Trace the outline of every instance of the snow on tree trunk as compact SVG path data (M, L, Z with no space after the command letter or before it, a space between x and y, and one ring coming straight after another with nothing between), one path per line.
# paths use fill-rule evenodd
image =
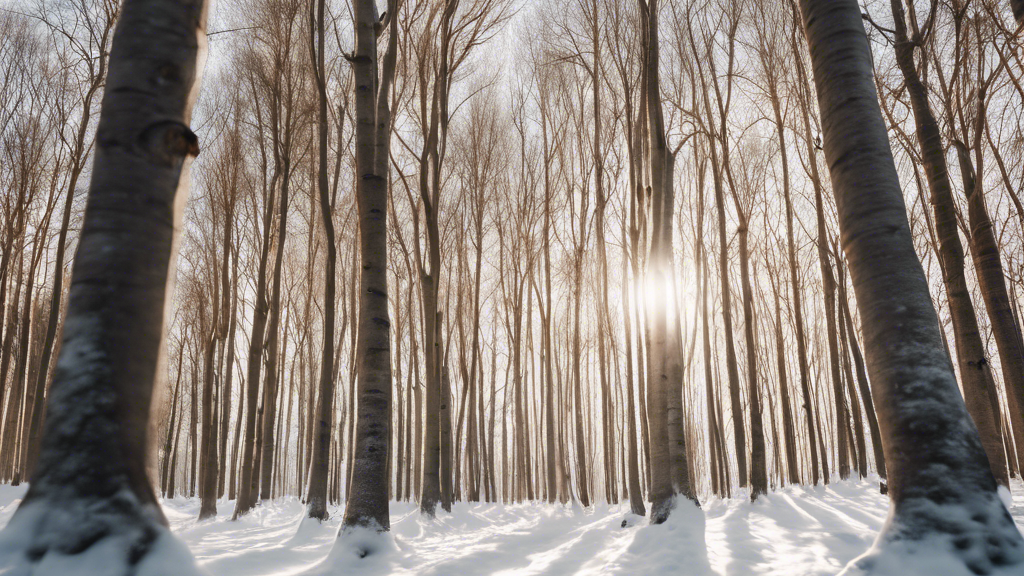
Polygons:
M996 486L977 432L962 400L945 350L923 270L913 247L904 201L873 83L871 57L858 3L852 0L800 0L824 132L824 149L834 186L843 248L848 258L857 302L863 321L867 366L876 403L889 477L890 517L873 548L846 568L845 574L932 574L938 561L950 574L993 574L999 567L1024 566L1024 542L997 493Z
M63 340L49 397L40 453L30 489L0 539L0 570L7 574L164 574L173 564L175 573L197 572L187 551L169 532L150 477L154 385L164 366L162 340L176 250L176 234L187 194L188 166L200 148L188 125L205 57L206 6L203 1L126 0L113 40L106 86L96 138L96 151L87 205L73 271Z

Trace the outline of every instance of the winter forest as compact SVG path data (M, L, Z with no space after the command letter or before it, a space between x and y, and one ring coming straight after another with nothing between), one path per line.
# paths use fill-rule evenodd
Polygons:
M7 576L106 575L664 574L1024 576L1024 204L1024 0L0 0L0 574Z

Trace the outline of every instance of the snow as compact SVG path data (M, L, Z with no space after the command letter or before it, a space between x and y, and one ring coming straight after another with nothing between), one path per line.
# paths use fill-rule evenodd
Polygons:
M54 542L65 542L62 529L81 518L77 509L59 508L37 500L18 509L28 487L0 486L0 526L5 528L0 534L0 573L4 576L150 576L199 576L201 572L186 544L158 522L146 520L140 525L137 518L122 525L101 537L79 553L68 553L53 546ZM94 509L100 511L90 518L103 518L110 508L101 506ZM26 553L35 554L40 551L34 562L26 563ZM122 499L121 504L130 505L129 501Z
M421 518L415 503L391 503L391 533L381 534L360 530L346 533L335 543L343 509L331 506L331 519L322 525L304 518L304 506L294 496L266 503L238 521L230 521L232 503L220 500L216 518L197 523L199 499L176 498L162 502L173 533L186 544L206 573L219 576L267 576L349 574L364 576L403 575L517 576L538 575L752 575L833 576L871 548L888 515L888 497L879 494L877 478L813 487L790 486L750 502L741 491L732 499L709 499L698 510L685 500L678 503L667 523L655 527L629 512L628 503L612 506L599 504L587 509L542 503L506 505L457 503L450 515L439 510L436 520ZM883 556L875 556L877 574L959 576L950 558L942 553L942 542L930 547L925 543L901 552L890 545ZM7 524L26 488L0 485L0 527ZM1015 481L1010 512L1019 527L1024 526L1024 484ZM183 567L176 539L168 538L156 556L166 567L174 558ZM861 573L851 567L843 575L855 576Z

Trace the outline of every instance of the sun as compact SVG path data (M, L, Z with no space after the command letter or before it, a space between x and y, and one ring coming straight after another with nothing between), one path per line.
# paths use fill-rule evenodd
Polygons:
M657 274L652 271L645 275L642 281L644 307L649 314L664 314L670 322L675 320L676 314L682 314L681 320L685 321L689 318L693 318L696 313L699 302L699 294L694 277L685 273L672 275Z
M644 296L644 304L649 314L666 314L670 319L674 316L675 304L674 287L671 276L652 272L645 275L643 280Z

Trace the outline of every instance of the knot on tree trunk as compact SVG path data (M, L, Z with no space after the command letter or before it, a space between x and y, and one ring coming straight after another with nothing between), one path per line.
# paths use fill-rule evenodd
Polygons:
M196 157L200 151L198 137L186 126L180 122L171 120L155 122L146 127L139 136L140 147L158 163L171 166L180 161L186 156Z

